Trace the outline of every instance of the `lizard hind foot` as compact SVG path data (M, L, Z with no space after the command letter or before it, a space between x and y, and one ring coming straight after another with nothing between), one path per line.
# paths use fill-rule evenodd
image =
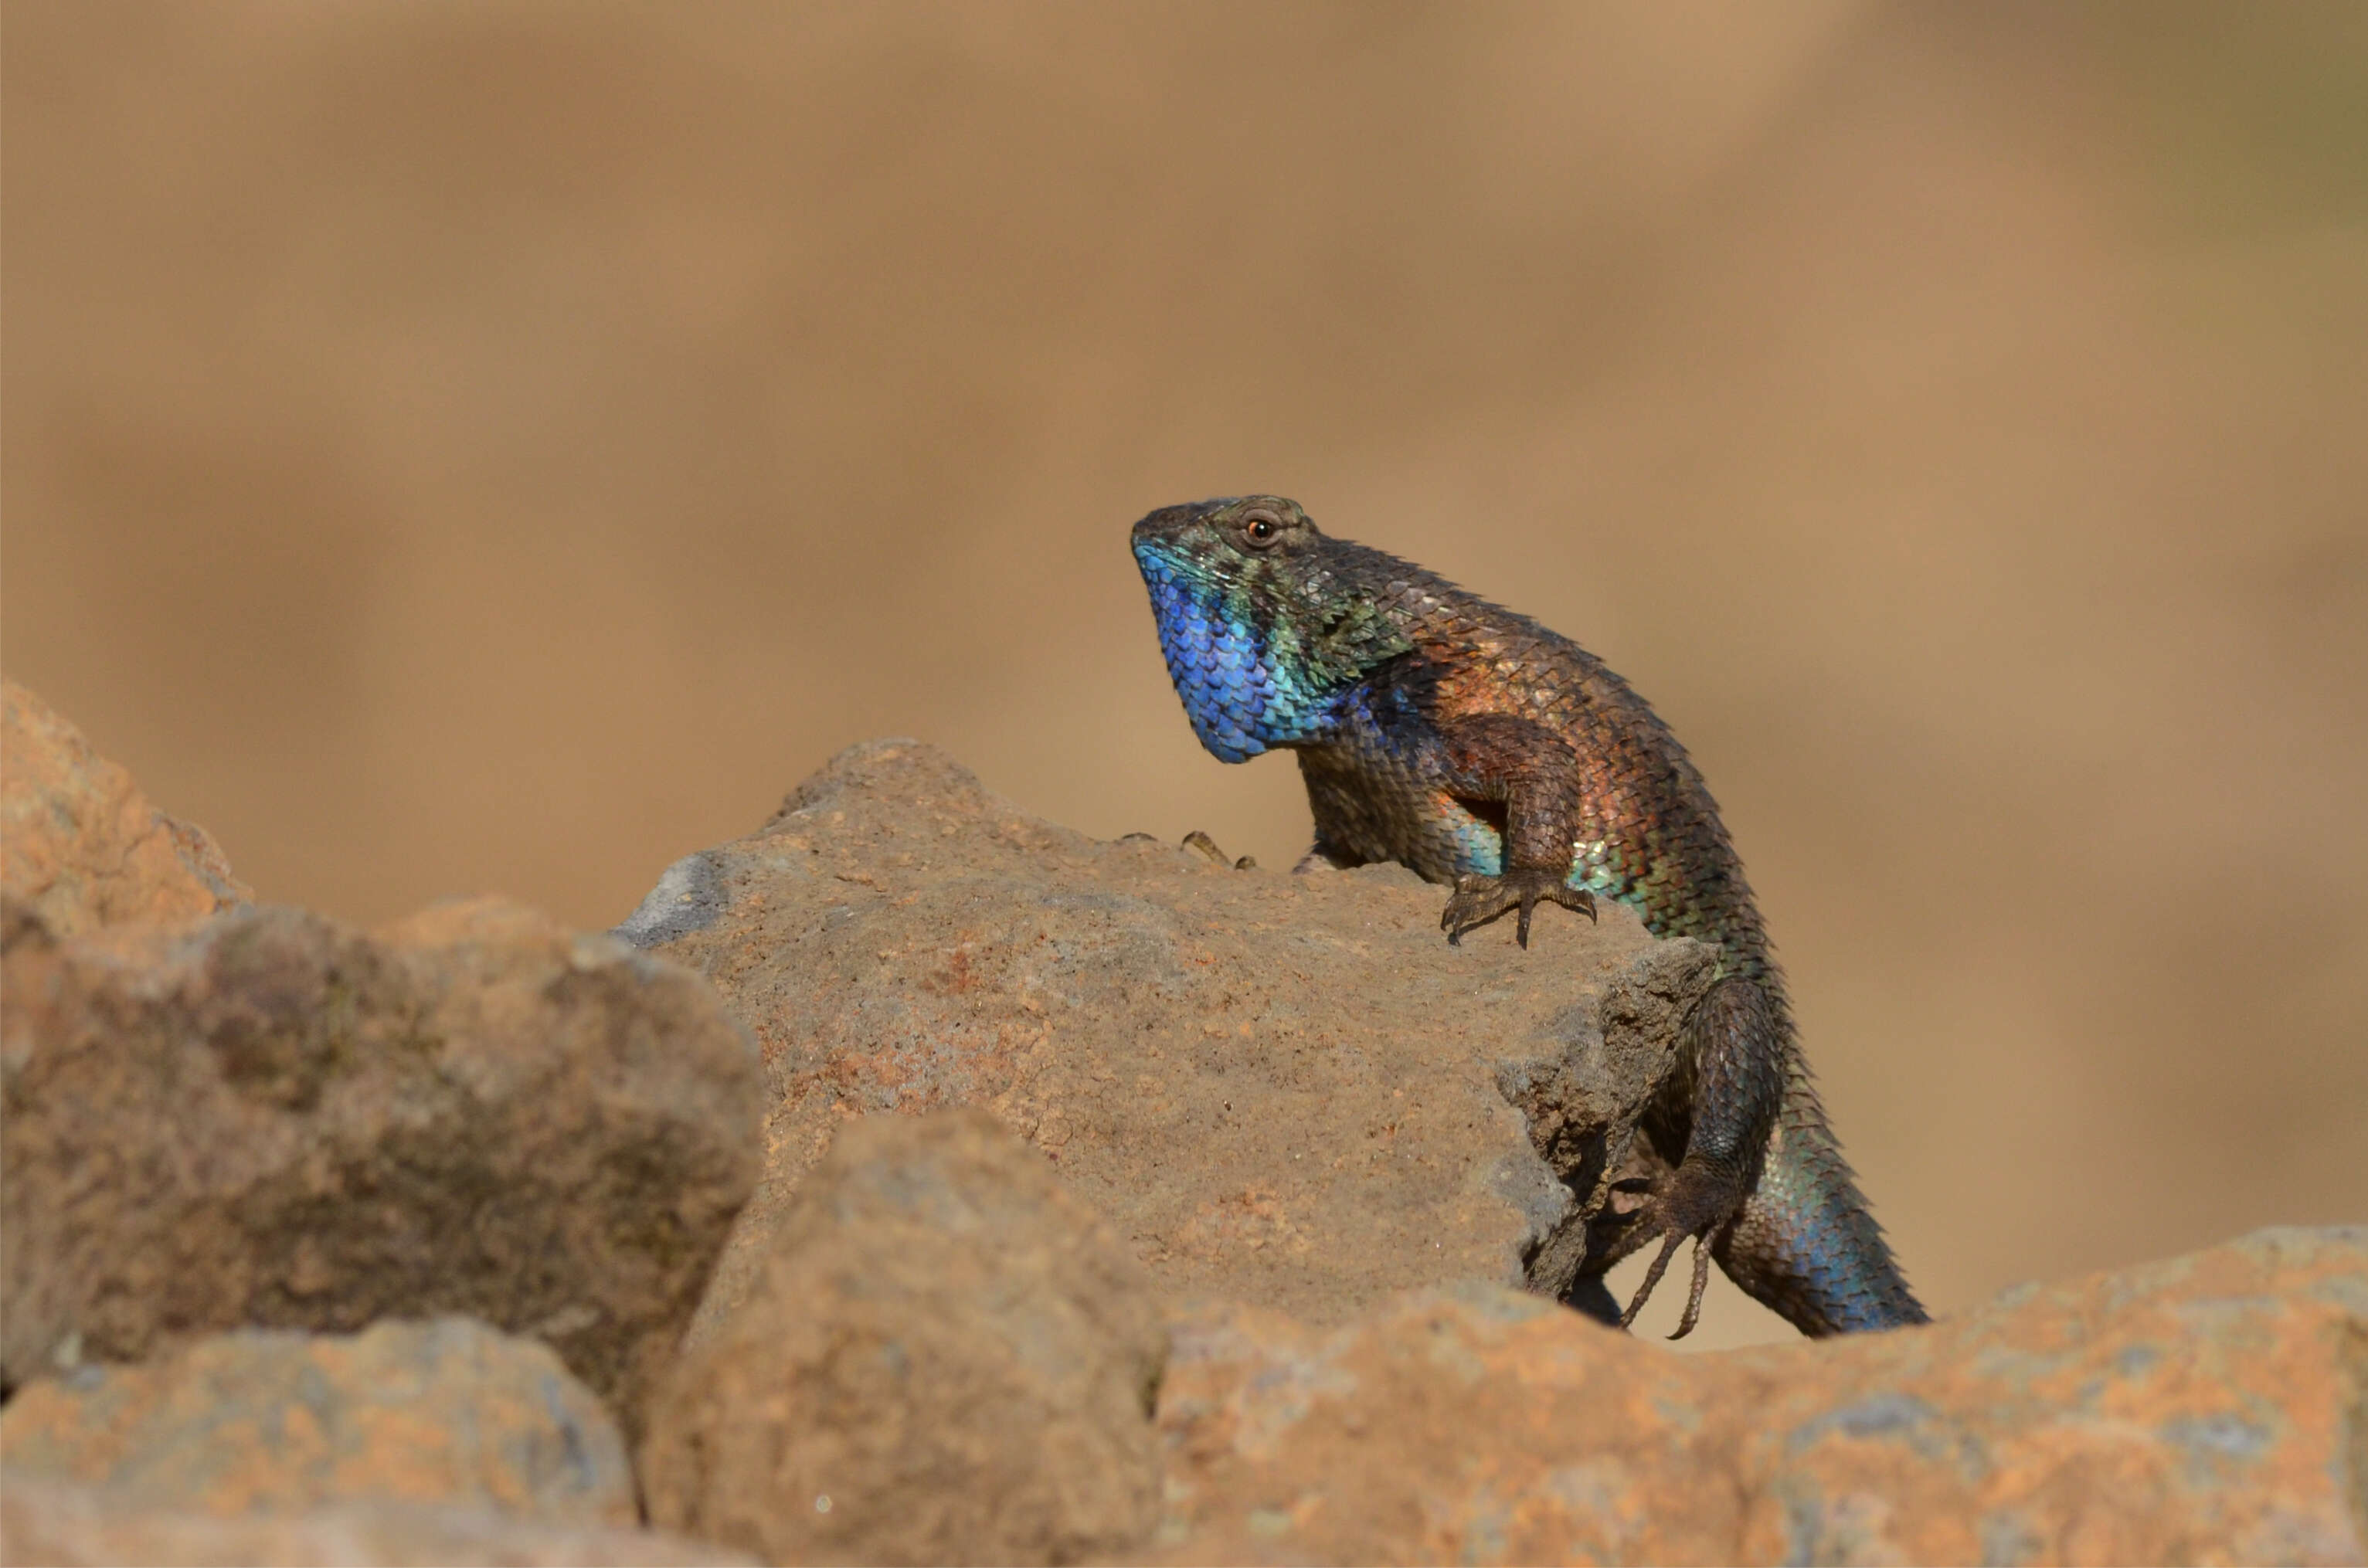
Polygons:
M1697 1326L1706 1285L1711 1251L1709 1237L1691 1233L1695 1244L1688 1301L1677 1328L1667 1337L1672 1340L1685 1338ZM1649 1267L1645 1278L1618 1321L1621 1327L1628 1329L1659 1282L1674 1253L1689 1237L1690 1233L1670 1233Z
M1461 935L1509 911L1518 910L1517 938L1522 948L1527 949L1533 912L1541 902L1551 902L1596 920L1598 916L1594 897L1588 890L1570 886L1562 875L1550 870L1515 869L1495 876L1477 873L1460 874L1440 921L1451 945L1460 945Z
M1638 1230L1645 1238L1658 1233L1663 1242L1619 1322L1629 1328L1660 1281L1676 1251L1690 1238L1696 1244L1687 1303L1677 1328L1668 1336L1673 1340L1688 1336L1698 1324L1713 1244L1736 1219L1743 1195L1732 1173L1708 1164L1689 1164L1681 1165L1639 1213Z

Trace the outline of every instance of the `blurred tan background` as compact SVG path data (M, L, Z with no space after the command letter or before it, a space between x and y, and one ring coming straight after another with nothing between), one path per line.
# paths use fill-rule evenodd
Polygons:
M1792 971L1808 1044L1862 1178L1931 1303L1958 1309L2011 1282L2174 1252L2269 1222L2368 1219L2368 6L1790 6L125 4L9 2L5 19L0 657L173 810L208 824L263 895L371 922L446 894L505 891L596 928L621 917L671 858L757 825L786 788L847 742L904 732L944 744L1025 808L1099 835L1202 828L1273 865L1303 848L1306 813L1287 759L1227 769L1198 751L1161 669L1124 528L1156 504L1258 488L1295 494L1328 529L1406 553L1581 639L1634 679L1687 740L1725 806ZM1783 1332L1728 1302L1705 1344Z

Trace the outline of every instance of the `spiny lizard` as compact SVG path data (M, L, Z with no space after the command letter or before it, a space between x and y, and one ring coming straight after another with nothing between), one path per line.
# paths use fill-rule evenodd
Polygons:
M1630 1323L1686 1238L1697 1241L1691 1293L1678 1336L1695 1326L1711 1256L1746 1290L1811 1335L1927 1322L1843 1160L1804 1062L1764 926L1712 797L1677 739L1622 678L1573 642L1403 560L1320 533L1294 502L1255 495L1166 507L1133 525L1132 545L1150 594L1168 671L1203 746L1230 763L1281 746L1296 752L1312 806L1315 837L1306 865L1402 861L1429 881L1454 884L1440 922L1450 939L1510 911L1526 949L1535 906L1547 901L1593 916L1598 895L1630 903L1655 935L1695 937L1721 949L1719 977L1687 1020L1677 1069L1642 1127L1658 1164L1634 1210L1600 1221L1585 1271L1590 1278L1657 1236L1663 1244L1621 1322Z

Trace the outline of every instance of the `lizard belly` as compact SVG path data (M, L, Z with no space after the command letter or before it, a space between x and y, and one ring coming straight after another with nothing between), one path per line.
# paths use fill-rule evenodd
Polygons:
M1501 838L1496 827L1451 796L1437 771L1383 749L1349 744L1302 748L1298 754L1320 849L1351 863L1402 862L1430 881L1445 882L1464 872L1496 873L1501 865Z

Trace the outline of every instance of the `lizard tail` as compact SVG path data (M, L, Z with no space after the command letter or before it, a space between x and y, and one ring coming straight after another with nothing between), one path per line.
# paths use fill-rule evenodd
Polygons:
M1805 1064L1797 1051L1791 1052L1784 1096L1756 1187L1713 1250L1720 1265L1743 1290L1812 1337L1920 1324L1930 1320L1907 1284L1833 1135Z

